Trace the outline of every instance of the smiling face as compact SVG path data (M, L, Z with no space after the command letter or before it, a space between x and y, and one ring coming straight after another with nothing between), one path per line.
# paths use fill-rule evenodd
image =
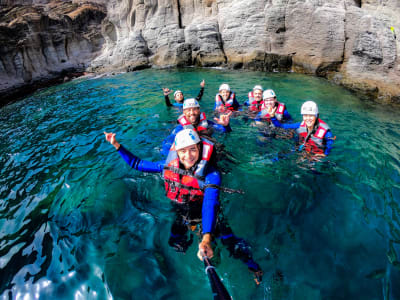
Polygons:
M184 98L183 95L183 93L179 92L177 94L176 92L175 99L177 102L182 102Z
M188 146L179 150L177 150L177 154L181 163L182 163L186 170L187 170L194 166L198 160L200 155L200 147L199 143L194 145Z
M254 99L258 102L260 102L262 99L262 91L260 90L255 90L253 91Z
M220 94L222 97L225 102L228 98L230 93L228 90L227 90L222 90L221 89Z
M306 127L307 125L307 128L311 129L313 128L317 118L315 117L317 116L313 115L304 114L303 117L303 122L304 120Z
M276 98L266 98L265 100L264 98L264 103L267 108L271 107L271 108L275 106Z
M183 112L186 118L192 125L196 125L199 123L200 117L200 108L196 107L194 108L187 108L183 110Z

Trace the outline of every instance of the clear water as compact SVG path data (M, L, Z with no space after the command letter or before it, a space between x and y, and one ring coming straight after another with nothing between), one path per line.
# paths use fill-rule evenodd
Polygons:
M170 132L179 113L176 108L166 109L160 86L183 90L186 97L197 95L200 81L206 79L206 89L201 105L211 118L214 96L220 83L228 82L238 94L241 102L255 83L274 89L296 120L300 120L299 109L304 100L310 99L318 101L322 118L330 125L337 138L333 152L323 163L313 164L303 160L298 153L291 152L293 139L263 139L249 121L240 116L232 120L232 134L216 136L235 157L236 162L222 162L224 186L244 189L245 195L223 194L221 198L226 216L236 234L247 239L252 245L255 258L265 271L263 286L256 287L245 265L229 256L225 249L220 249L221 261L217 270L234 299L400 299L400 134L398 109L361 101L346 91L319 79L293 74L271 74L217 70L184 69L180 70L149 70L94 79L81 79L41 91L23 100L0 109L0 229L0 299L212 299L210 287L201 262L197 258L194 244L185 255L174 252L167 243L173 216L159 175L141 173L130 169L103 137L103 131L114 131L125 146L141 158L151 160L161 159L159 150L163 140Z

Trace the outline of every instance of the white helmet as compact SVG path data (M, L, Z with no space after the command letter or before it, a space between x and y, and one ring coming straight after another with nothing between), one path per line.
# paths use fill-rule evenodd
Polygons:
M265 90L263 93L263 99L274 98L276 98L276 94L275 93L272 89L267 89L269 90Z
M182 91L178 90L177 89L174 93L174 99L178 93L182 93L183 95Z
M189 108L193 108L200 107L200 106L197 100L193 98L188 98L190 99L186 99L183 104L183 110Z
M200 139L197 133L192 129L185 129L180 131L176 134L174 143L175 145L175 149L178 150L182 149L189 146L194 145L200 142Z
M312 101L306 101L306 102L302 104L301 109L301 114L304 115L313 115L317 116L319 114L318 107L316 103Z
M262 93L263 89L261 85L255 85L253 89L253 91L258 90L260 90Z
M225 90L230 91L230 86L229 85L224 83L225 84L221 84L219 88L219 91Z

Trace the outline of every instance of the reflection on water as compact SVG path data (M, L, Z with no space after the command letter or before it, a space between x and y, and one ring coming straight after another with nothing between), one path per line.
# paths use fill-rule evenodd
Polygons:
M184 69L180 70L149 70L96 79L81 79L41 91L22 101L0 108L0 164L1 170L0 183L0 296L6 299L211 299L210 288L201 263L196 257L195 245L184 255L176 253L168 246L169 229L173 219L169 203L164 194L161 176L132 171L103 139L102 131L115 131L124 145L140 157L151 160L161 159L160 148L163 140L174 126L174 120L180 113L177 108L166 109L160 86L183 90L186 97L197 95L200 81L204 78L207 82L201 108L211 117L214 96L220 83L229 82L243 103L247 93L256 83L274 89L296 121L300 119L299 111L303 100L315 100L320 106L321 118L329 124L337 138L332 155L320 163L311 163L294 150L294 142L289 133L280 131L279 137L261 134L248 117L241 115L232 120L233 133L216 136L224 145L231 158L220 163L224 186L245 191L245 195L223 194L221 198L226 216L237 235L246 238L252 245L255 258L265 271L263 285L257 288L242 262L232 259L223 248L218 271L235 299L400 299L400 263L400 150L400 119L395 109L362 102L347 92L322 80L294 74L271 74L215 70Z

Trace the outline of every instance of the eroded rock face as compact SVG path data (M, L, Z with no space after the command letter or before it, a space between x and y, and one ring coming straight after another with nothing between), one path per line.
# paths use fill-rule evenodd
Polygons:
M65 70L86 68L90 64L89 71L132 70L153 66L161 67L190 65L205 66L221 66L269 71L294 71L321 76L382 102L400 102L400 75L399 42L395 33L400 31L400 2L396 0L181 0L78 0L67 1L42 0L0 0L3 9L0 13L0 91L15 88L59 74ZM107 5L107 17L103 20L105 11L102 5Z
M108 16L102 27L106 42L102 54L92 64L92 70L104 70L117 68L134 69L148 66L193 65L204 66L224 65L236 68L246 68L269 71L276 70L290 70L322 76L384 102L400 101L400 86L399 43L391 29L400 32L400 3L395 0L378 1L344 0L197 0L109 0L108 5Z
M10 95L14 97L19 93L23 94L39 85L63 78L64 74L84 71L101 48L104 40L100 32L100 24L106 14L105 7L97 4L83 4L79 5L68 2L46 1L19 1L22 5L34 2L35 5L24 5L2 6L0 14L0 101L7 102Z

